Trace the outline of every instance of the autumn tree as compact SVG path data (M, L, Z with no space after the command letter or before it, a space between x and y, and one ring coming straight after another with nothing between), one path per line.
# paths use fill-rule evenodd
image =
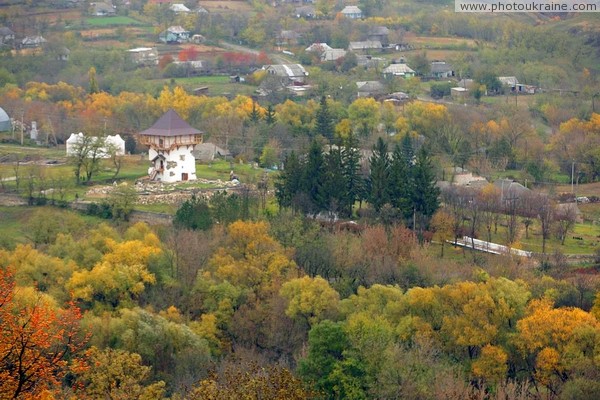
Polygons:
M161 381L148 384L147 382L150 376L150 367L144 366L139 355L135 353L130 353L124 350L117 350L109 348L101 350L94 346L85 352L92 367L84 370L77 379L83 388L78 392L78 397L84 399L111 398L149 400L160 399L164 397L164 389L165 383Z
M15 293L14 271L0 267L0 398L42 398L60 390L63 378L77 362L76 360L85 342L80 326L81 313L73 302L68 303L65 309L56 308L48 299L33 291L32 298L23 298L22 294Z

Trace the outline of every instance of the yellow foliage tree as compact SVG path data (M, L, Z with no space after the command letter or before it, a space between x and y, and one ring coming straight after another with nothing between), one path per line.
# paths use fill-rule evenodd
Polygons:
M311 326L337 313L339 302L339 294L331 287L327 281L319 276L313 278L306 276L289 281L283 284L280 293L288 302L285 313L292 318L300 317L306 320Z

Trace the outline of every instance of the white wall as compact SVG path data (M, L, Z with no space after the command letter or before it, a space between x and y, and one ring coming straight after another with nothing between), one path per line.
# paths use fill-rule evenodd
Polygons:
M188 180L196 180L196 168L195 159L192 152L194 146L182 146L174 149L168 152L164 151L159 152L165 157L164 170L156 175L155 180L166 182L173 182L182 181L182 173L188 173ZM159 153L155 149L149 148L149 160L154 159Z

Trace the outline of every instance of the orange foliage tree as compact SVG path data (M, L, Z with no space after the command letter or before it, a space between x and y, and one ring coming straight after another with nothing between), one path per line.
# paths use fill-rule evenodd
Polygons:
M63 377L74 366L80 367L84 366L75 358L87 340L81 333L80 326L81 312L71 301L66 309L55 309L39 295L34 301L22 302L15 298L15 284L13 271L9 269L0 269L0 398L23 398L28 399L51 398L53 393L59 391Z

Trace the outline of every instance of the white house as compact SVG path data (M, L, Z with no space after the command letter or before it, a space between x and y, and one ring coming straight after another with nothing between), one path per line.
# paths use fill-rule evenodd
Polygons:
M190 13L191 11L190 9L183 4L179 3L174 3L168 8L172 11L177 14L184 13Z
M362 11L359 7L355 6L345 6L341 11L341 13L344 17L352 19L358 19L362 18Z
M114 149L116 155L125 155L125 142L118 133L117 135L109 135L103 138L105 141L105 145L101 147L96 151L88 151L86 156L90 157L94 156L97 158L109 158ZM66 152L67 156L74 156L80 151L81 147L84 143L84 134L80 131L78 134L72 133L66 142ZM97 141L99 137L92 137L90 143Z
M193 152L196 146L202 142L202 132L192 127L179 116L174 110L170 109L161 117L155 123L152 127L138 134L139 143L149 146L149 159L151 163L148 172L151 180L167 182L187 181L196 179L196 166Z

